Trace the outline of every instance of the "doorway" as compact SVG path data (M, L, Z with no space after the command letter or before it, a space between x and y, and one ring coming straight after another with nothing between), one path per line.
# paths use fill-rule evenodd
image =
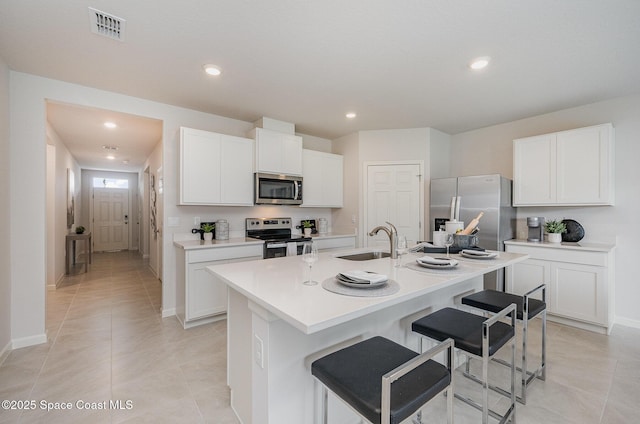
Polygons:
M423 238L422 220L424 207L423 196L422 160L413 162L387 162L365 163L365 186L364 215L363 220L365 237L363 245L388 248L389 242L387 235L381 231L374 237L369 237L368 232L377 225L387 226L386 222L390 222L396 226L398 233L405 236L409 244L414 244Z
M104 251L129 250L129 190L120 188L100 188L94 187L93 192L93 235L94 251Z

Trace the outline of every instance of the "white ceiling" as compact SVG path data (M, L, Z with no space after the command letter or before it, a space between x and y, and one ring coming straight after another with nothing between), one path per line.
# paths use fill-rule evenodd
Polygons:
M483 0L227 0L120 0L28 1L0 0L0 54L11 69L248 121L265 116L295 123L298 132L332 139L359 130L395 128L432 127L451 134L624 95L639 93L640 37L640 0ZM88 6L126 19L125 42L115 41L90 33ZM467 68L471 58L488 55L493 59L490 67L476 74ZM213 78L203 75L202 64L213 63L223 68L222 77ZM357 111L358 117L350 122L344 116L347 111Z

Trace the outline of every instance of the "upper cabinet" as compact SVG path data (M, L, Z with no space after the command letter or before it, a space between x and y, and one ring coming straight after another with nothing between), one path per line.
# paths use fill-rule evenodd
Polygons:
M304 149L302 154L303 158L303 202L302 207L343 207L343 156L334 154Z
M514 195L513 206L561 206L584 205L614 205L614 132L611 124L603 124L595 126L514 140L514 168L513 179Z
M253 140L245 138L182 127L180 133L180 205L218 205L253 206Z
M255 128L250 132L250 136L254 137L256 142L255 153L255 168L256 172L291 175L297 176L302 175L302 137L291 134L280 132L262 128Z

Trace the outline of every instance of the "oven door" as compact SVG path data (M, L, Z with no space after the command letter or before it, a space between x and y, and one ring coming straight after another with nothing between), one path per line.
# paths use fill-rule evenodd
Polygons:
M288 243L292 242L274 241L268 241L264 243L263 254L263 258L265 259L281 257L288 256ZM302 255L305 241L296 241L296 255Z
M298 205L302 204L302 177L282 175L255 173L255 204L270 204L293 205Z

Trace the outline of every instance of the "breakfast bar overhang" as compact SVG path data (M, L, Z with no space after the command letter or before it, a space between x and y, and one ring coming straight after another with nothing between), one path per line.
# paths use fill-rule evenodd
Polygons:
M501 252L497 258L489 260L461 259L461 267L450 272L418 270L406 266L394 267L392 259L386 258L358 262L339 259L344 253L322 253L313 268L313 279L320 283L314 286L303 285L308 268L297 256L211 266L207 268L215 278L227 284L229 289L227 319L227 378L231 393L231 406L243 424L314 423L316 411L315 384L310 372L311 363L326 354L375 335L382 335L416 351L420 350L419 338L411 333L411 321L443 307L459 304L459 298L483 288L483 275L524 260L529 256ZM325 290L321 283L339 273L359 269L386 275L399 284L399 290L391 295L375 297L346 296ZM355 415L346 407L330 398L330 422L348 422ZM405 263L413 261L416 256L409 255ZM369 249L359 249L348 253L364 252Z

